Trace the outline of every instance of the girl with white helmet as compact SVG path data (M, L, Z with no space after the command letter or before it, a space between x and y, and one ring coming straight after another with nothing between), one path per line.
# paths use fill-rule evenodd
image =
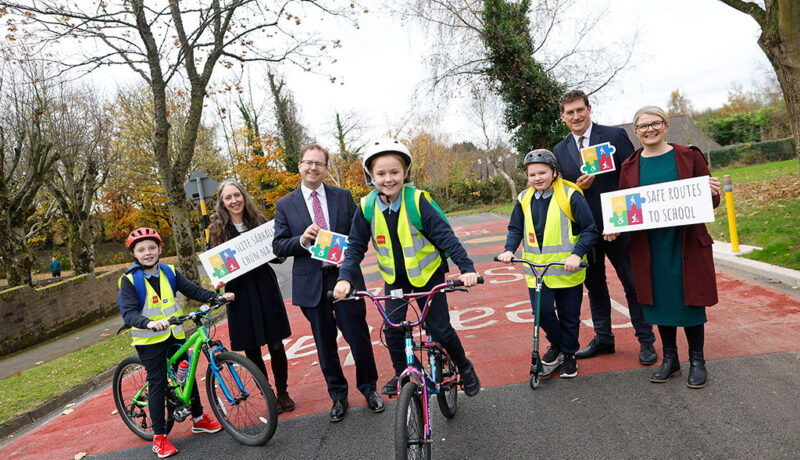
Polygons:
M370 239L377 253L379 269L384 279L386 293L399 289L406 293L425 291L436 285L444 282L447 265L444 251L459 268L464 285L470 287L477 283L478 276L472 262L438 207L428 193L407 186L413 159L406 146L392 138L371 143L362 160L366 182L377 189L362 199L353 221L347 249L334 294L337 299L345 298L351 290L351 281L359 268ZM447 351L462 375L464 392L468 396L475 396L480 389L480 381L450 321L445 293L437 293L433 298L425 324L428 331ZM384 331L395 374L380 392L391 396L397 392L397 377L406 367L402 330L386 327ZM387 302L386 309L394 323L405 319L407 305L400 307L402 300Z

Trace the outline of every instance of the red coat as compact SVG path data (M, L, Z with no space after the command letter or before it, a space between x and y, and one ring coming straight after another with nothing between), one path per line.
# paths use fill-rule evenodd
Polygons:
M682 264L684 296L686 305L697 306L711 306L718 302L715 272L712 249L713 240L704 223L682 226L683 247L682 252ZM631 232L629 250L638 302L648 305L653 305L651 262L650 248L647 231ZM669 144L675 149L678 178L682 179L710 175L705 158L697 147ZM635 152L622 164L620 174L620 190L640 186L640 157L642 152L641 148ZM713 204L716 208L720 202L720 196L713 196Z

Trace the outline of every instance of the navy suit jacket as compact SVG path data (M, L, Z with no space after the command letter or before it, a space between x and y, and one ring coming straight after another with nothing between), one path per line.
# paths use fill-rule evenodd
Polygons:
M612 172L597 175L589 189L584 191L584 195L591 210L599 231L603 233L604 225L600 200L600 194L607 192L619 190L619 173L622 164L635 150L625 130L621 128L601 125L593 123L589 142L586 146L609 142L616 148L614 159L616 170ZM579 152L573 136L571 133L554 147L553 152L559 164L559 171L564 178L575 183L576 179L584 174L580 169L582 165L579 161Z
M292 304L303 307L316 307L323 298L322 262L311 258L310 252L300 244L300 237L313 221L309 214L300 186L276 203L276 214L274 228L273 251L279 257L293 257L292 278ZM357 208L350 191L323 183L328 209L329 220L328 224L329 230L345 235L349 234L353 217ZM359 269L352 286L360 290L365 289L363 277Z

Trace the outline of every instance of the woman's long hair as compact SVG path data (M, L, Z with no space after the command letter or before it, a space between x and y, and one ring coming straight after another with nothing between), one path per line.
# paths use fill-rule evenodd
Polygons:
M230 239L227 227L231 220L230 215L223 203L222 196L222 192L225 187L229 185L233 185L239 190L243 197L244 201L243 223L247 229L252 229L266 222L266 218L258 211L254 203L245 189L237 182L233 180L226 180L220 184L217 190L217 198L215 206L215 212L210 218L209 232L211 247L216 246Z

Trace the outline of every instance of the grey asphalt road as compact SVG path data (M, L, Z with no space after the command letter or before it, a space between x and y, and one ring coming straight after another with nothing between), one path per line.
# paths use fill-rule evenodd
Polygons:
M684 385L689 364L683 363L683 375L665 384L653 384L648 381L652 368L580 376L571 380L555 379L543 382L535 392L526 384L487 388L472 399L459 394L457 415L449 421L441 415L434 400L431 407L434 438L432 453L433 458L667 458L759 459L800 457L800 401L797 397L800 386L800 352L793 352L708 361L710 384L703 390L691 390ZM276 434L265 447L242 447L224 432L176 440L180 458L267 459L380 459L393 457L395 404L392 400L383 414L372 414L362 407L351 410L342 422L335 424L329 422L325 413L280 421ZM95 458L136 459L152 457L149 443L140 447L101 455Z

